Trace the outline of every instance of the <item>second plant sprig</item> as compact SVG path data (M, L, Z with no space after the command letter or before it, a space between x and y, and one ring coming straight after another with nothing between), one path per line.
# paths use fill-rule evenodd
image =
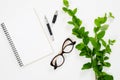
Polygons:
M114 20L114 15L113 17L112 13L109 13L109 15L105 14L103 17L99 17L94 20L95 26L93 32L94 30L94 36L89 36L89 31L87 31L86 32L85 27L82 26L82 20L81 20L76 16L77 10L77 8L73 9L73 10L69 8L69 4L68 0L63 0L64 8L63 6L63 11L67 13L68 13L69 17L70 15L72 19L71 21L68 21L68 25L69 24L74 26L72 30L72 34L76 36L77 38L83 40L78 44L76 46L76 50L77 48L80 52L80 54L78 55L83 56L87 58L91 60L90 61L84 64L82 68L82 70L89 69L91 69L92 68L95 74L95 76L96 80L113 80L113 76L109 74L104 71L103 70L104 67L109 67L112 65L107 61L109 58L109 56L106 56L111 53L111 45L113 45L115 41L116 40L110 40L106 41L103 39L105 35L107 28L108 30L109 25L105 23L107 22L109 18L113 18ZM89 46L91 43L92 47Z

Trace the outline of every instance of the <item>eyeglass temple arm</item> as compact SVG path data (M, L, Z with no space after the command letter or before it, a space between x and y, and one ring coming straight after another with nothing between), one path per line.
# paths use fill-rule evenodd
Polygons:
M55 59L54 71L56 68L57 70L57 63Z
M53 59L50 64L50 65L54 67L54 69L57 69L57 63L55 59L55 65L53 65Z

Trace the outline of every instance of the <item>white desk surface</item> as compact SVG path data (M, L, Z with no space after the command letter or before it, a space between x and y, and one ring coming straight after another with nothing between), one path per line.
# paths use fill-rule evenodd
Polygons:
M18 66L18 63L17 63L13 53L1 28L0 29L0 80L94 80L94 73L90 70L82 71L81 68L83 64L90 60L88 60L83 57L79 57L79 53L75 48L70 54L66 55L65 56L65 63L61 67L56 70L52 69L54 68L50 66L50 62L52 58L56 55L61 48L62 42L63 42L65 38L70 37L74 38L74 40L80 41L72 35L71 32L72 27L66 23L68 22L66 21L70 20L69 16L66 15L62 10L62 5L63 7L62 0L0 0L0 23L1 23L5 20L5 16L3 16L6 8L12 9L15 5L19 4L19 6L25 5L27 4L31 4L33 7L38 8L48 17L48 18L50 22L52 18L55 11L56 10L58 10L59 13L58 18L56 24L52 27L55 38L55 41L51 43L54 49L54 54L51 55L39 61L28 66L22 68ZM112 38L110 39L116 39L117 41L113 47L112 48L112 52L110 56L110 61L112 65L109 69L106 69L107 72L114 75L114 80L119 80L120 78L120 68L119 70L120 64L120 38L120 4L119 6L120 1L118 0L74 0L70 0L71 6L73 8L78 7L78 11L77 15L83 20L83 25L85 25L88 31L89 29L92 34L92 30L94 25L93 22L95 17L103 15L106 12L112 12L116 18L115 19L111 24L109 29L107 32L106 39Z

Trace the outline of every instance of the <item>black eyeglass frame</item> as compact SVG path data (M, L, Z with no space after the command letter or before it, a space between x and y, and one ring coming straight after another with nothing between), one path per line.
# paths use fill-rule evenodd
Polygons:
M52 60L50 64L50 65L54 67L54 69L56 69L61 66L62 66L65 61L65 57L63 55L64 53L68 53L72 52L73 49L76 42L77 41L73 41L69 38L67 38L63 43L62 48L62 52L56 55ZM57 57L58 57L61 56L63 58L63 62L59 65L58 66L56 60L57 62ZM63 50L68 46L69 46L72 45L72 47L70 51L66 52ZM66 45L64 44L68 41L72 42ZM64 47L64 45L65 45L65 46Z

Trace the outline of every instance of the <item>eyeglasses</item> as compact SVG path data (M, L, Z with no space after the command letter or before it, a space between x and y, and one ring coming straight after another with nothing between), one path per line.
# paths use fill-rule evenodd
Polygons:
M65 53L70 53L73 49L76 42L71 40L70 38L67 38L64 42L62 46L62 49L60 53L53 58L50 64L50 65L54 67L54 69L56 69L61 66L62 66L65 61L65 59L63 55Z

